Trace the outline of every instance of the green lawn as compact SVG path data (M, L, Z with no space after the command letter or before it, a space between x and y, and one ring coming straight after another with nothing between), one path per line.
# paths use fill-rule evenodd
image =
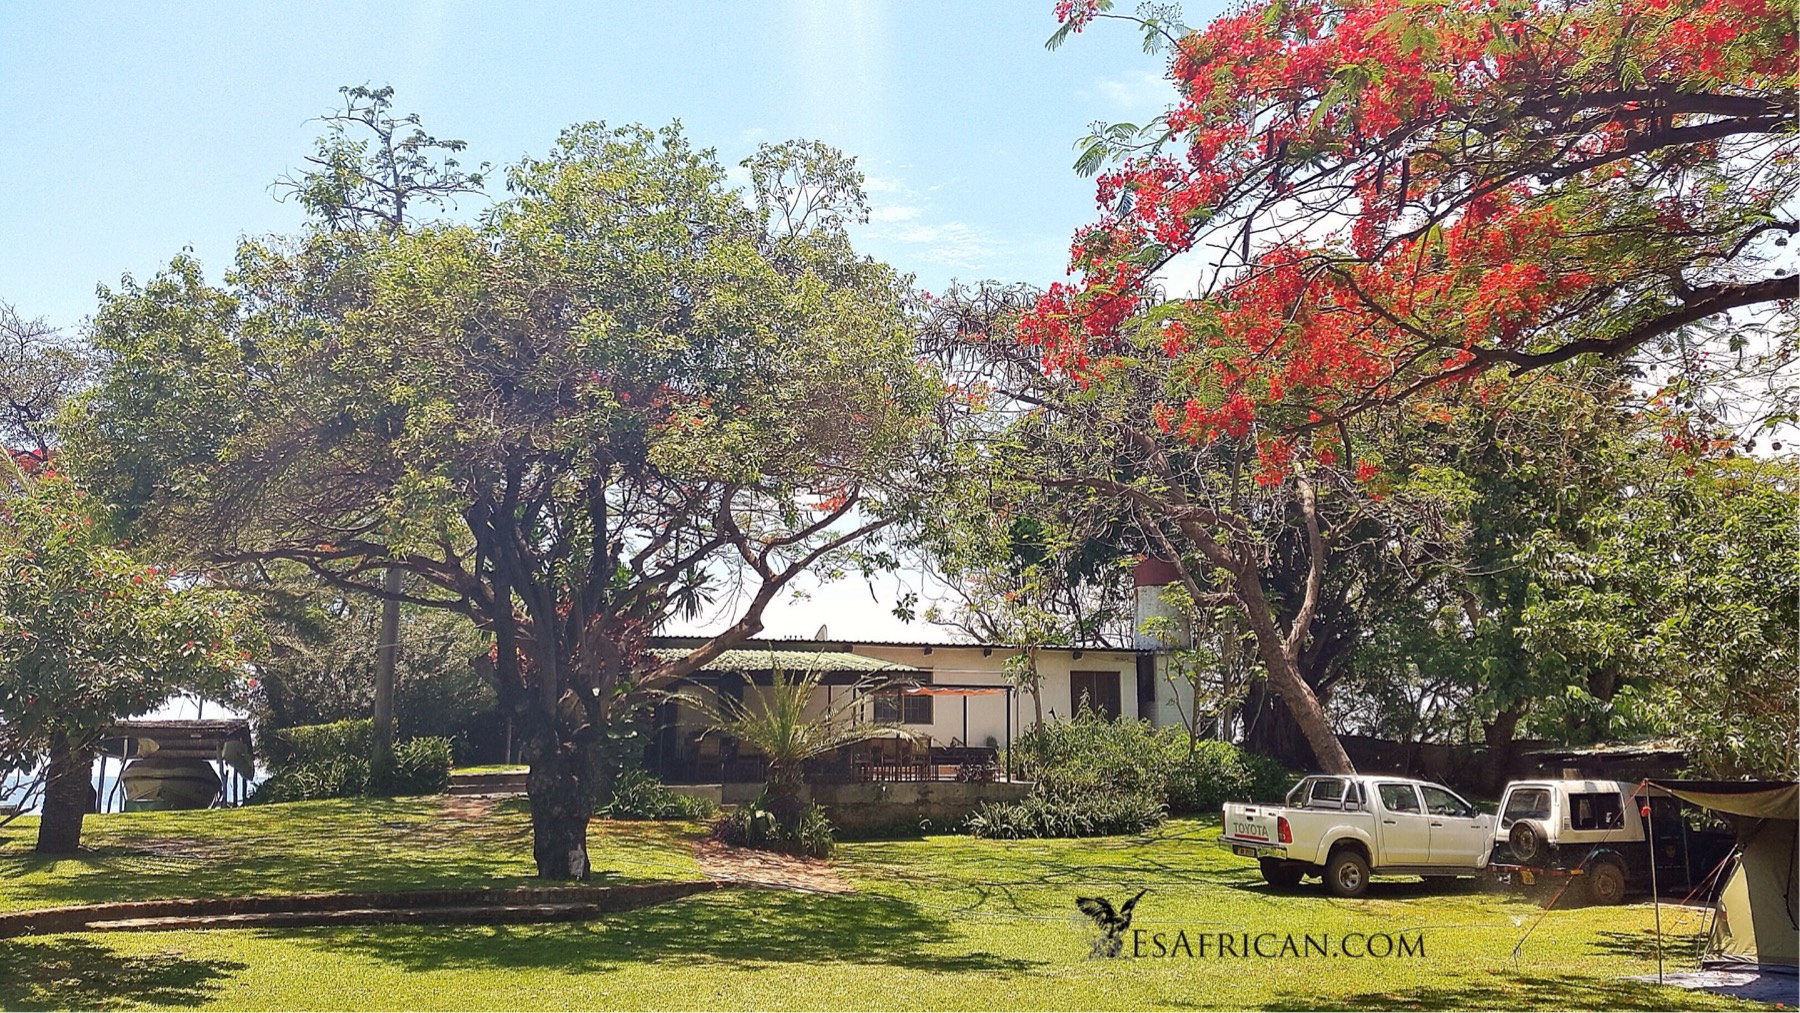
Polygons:
M1541 912L1535 904L1469 889L1432 893L1416 882L1377 883L1370 900L1327 899L1314 887L1279 893L1262 885L1252 865L1217 847L1215 821L1173 821L1153 838L997 843L950 836L842 845L836 864L860 889L847 897L732 890L571 926L409 927L69 935L0 942L0 1007L465 1008L1276 1008L1733 1008L1742 1004L1622 979L1654 970L1650 906L1552 911L1514 959L1511 951ZM114 897L521 882L529 870L526 816L506 809L479 820L443 818L434 799L254 807L234 812L135 814L91 818L92 858L43 863L27 856L31 828L23 820L0 832L1 908ZM1328 936L1334 949L1347 933L1423 934L1426 956L1088 960L1089 930L1072 905L1077 893L1121 899L1143 888L1135 925L1149 933L1262 933ZM697 825L596 822L592 844L596 867L618 881L696 875L689 847ZM1665 929L1693 934L1704 924L1700 911L1663 910Z

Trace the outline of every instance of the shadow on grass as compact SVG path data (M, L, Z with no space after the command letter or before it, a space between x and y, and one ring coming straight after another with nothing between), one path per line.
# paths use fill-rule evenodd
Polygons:
M1356 900L1404 900L1418 898L1456 896L1478 896L1488 892L1481 879L1467 878L1384 880L1371 880L1364 895ZM1334 899L1321 882L1306 880L1292 887L1277 887L1269 884L1252 871L1253 878L1242 878L1225 883L1233 889L1272 896L1311 896L1323 899Z
M248 966L232 961L192 960L173 953L129 957L90 941L65 936L39 940L12 940L0 942L0 1009L116 1008L122 1001L156 1007L195 1007L209 1000L220 989L217 983Z
M1641 981L1571 976L1521 976L1497 976L1486 982L1465 978L1457 985L1432 985L1330 997L1290 994L1279 995L1260 1008L1267 1010L1402 1009L1442 1010L1446 1009L1659 1010L1691 1008L1691 994Z
M1658 953L1658 936L1653 928L1636 931L1623 931L1601 930L1596 932L1597 940L1590 945L1601 952L1647 960L1656 960ZM1665 961L1697 959L1702 953L1708 938L1705 932L1692 933L1665 931L1661 935L1661 953Z
M953 921L932 915L906 900L869 893L831 896L757 890L734 890L613 915L591 923L455 928L436 926L285 931L281 935L334 949L341 947L418 972L457 968L518 969L544 968L572 972L594 972L625 964L706 962L746 967L843 961L939 972L1021 972L1040 963L979 952L938 954L927 949L953 938Z
M0 910L100 901L314 891L369 891L534 884L529 819L515 813L459 815L444 810L437 799L357 799L178 813L132 814L90 817L89 846L73 856L38 856L17 838L0 847ZM685 826L646 825L622 832L596 823L590 832L593 855L599 881L628 882L696 875L688 849L695 830Z

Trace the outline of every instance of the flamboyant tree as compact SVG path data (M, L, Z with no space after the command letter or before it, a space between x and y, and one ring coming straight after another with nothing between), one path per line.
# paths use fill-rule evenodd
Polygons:
M93 333L109 360L70 447L105 492L130 505L155 534L222 563L299 562L328 583L465 614L494 639L485 666L522 733L539 873L577 879L588 874L586 826L607 778L611 737L648 691L669 683L761 629L763 611L800 572L853 565L848 553L915 507L913 476L929 448L931 391L912 354L895 274L852 251L844 222L864 212L860 178L846 158L811 143L768 147L748 161L754 192L733 191L711 152L693 150L680 131L586 125L569 129L547 157L526 159L506 172L510 196L473 225L427 224L401 231L316 227L298 236L246 242L226 287L211 286L185 257L150 282L106 293ZM730 592L725 630L682 658L651 654L645 639L684 604ZM388 568L409 575L402 591L380 586Z
M1167 391L1193 381L1191 371L1175 368L1161 347L1164 323L1186 312L1181 306L1158 307L1123 323L1120 341L1105 370L1081 377L1043 367L1034 348L1011 337L1005 323L1023 300L954 289L935 299L930 328L958 387L995 406L982 446L996 470L1026 492L1000 491L999 510L1017 509L1035 489L1063 497L1098 496L1101 516L1116 516L1129 527L1128 546L1172 564L1188 604L1210 614L1224 606L1240 615L1268 684L1290 714L1319 766L1348 772L1352 766L1305 671L1320 611L1329 605L1327 572L1332 556L1374 539L1390 554L1413 559L1415 544L1440 542L1439 532L1451 523L1430 481L1381 481L1375 494L1363 486L1373 480L1384 428L1398 424L1376 413L1345 422L1333 431L1345 448L1317 459L1258 457L1268 443L1247 425L1196 441L1166 425L1158 408Z
M1052 286L1019 331L1053 366L1081 376L1104 368L1127 320L1163 268L1179 257L1208 264L1197 319L1169 323L1164 350L1207 374L1166 399L1165 420L1194 439L1256 421L1290 434L1496 366L1521 372L1587 354L1660 357L1679 385L1729 362L1766 375L1795 356L1792 260L1785 252L1800 186L1794 3L1776 0L1613 0L1567 3L1410 0L1282 0L1252 4L1195 32L1175 27L1166 13L1136 19L1167 49L1176 102L1148 125L1107 127L1090 138L1080 166L1092 170L1119 156L1099 182L1102 217L1075 237L1072 284ZM1109 14L1110 0L1059 3L1064 35Z
M7 452L0 462L0 768L42 771L43 803L36 849L58 855L77 851L84 815L90 807L92 761L105 723L149 712L180 691L199 692L215 698L237 698L251 672L248 658L258 635L246 600L191 573L178 575L134 557L109 535L98 507L75 483L30 452Z
M1372 510L1391 511L1414 476L1383 476L1378 434L1453 401L1507 396L1481 377L1496 365L1518 373L1589 355L1664 355L1672 396L1690 398L1721 357L1778 376L1794 356L1793 284L1783 256L1800 187L1791 5L1735 0L1456 4L1410 0L1273 0L1252 4L1196 32L1180 27L1165 7L1139 8L1148 49L1165 49L1176 101L1150 124L1101 127L1088 139L1077 168L1099 172L1099 220L1077 232L1070 254L1074 281L1050 286L1022 317L1007 343L1036 359L1048 422L1121 459L1062 479L1116 494L1169 536L1169 554L1207 566L1218 581L1195 580L1196 601L1220 594L1244 614L1269 677L1327 770L1350 766L1298 667L1318 613L1328 558ZM1297 532L1301 579L1288 595L1270 598L1271 540L1258 527L1280 516ZM1066 0L1052 45L1111 13L1111 0ZM1200 264L1193 297L1165 301L1158 282ZM1756 419L1780 420L1784 400Z

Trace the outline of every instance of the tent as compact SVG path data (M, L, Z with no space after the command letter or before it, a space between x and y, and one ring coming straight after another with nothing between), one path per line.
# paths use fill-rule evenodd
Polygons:
M1797 831L1800 827L1800 783L1675 780L1647 780L1647 785L1732 818L1737 834L1738 863L1718 896L1713 927L1702 964L1706 966L1746 966L1794 974L1800 965L1800 879L1797 875Z

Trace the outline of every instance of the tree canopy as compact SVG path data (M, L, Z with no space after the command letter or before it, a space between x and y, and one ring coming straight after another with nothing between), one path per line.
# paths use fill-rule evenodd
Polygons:
M501 702L524 725L540 872L553 877L586 875L585 824L604 776L607 733L622 709L761 629L762 612L797 573L856 565L850 551L916 507L918 462L932 451L926 418L936 386L918 368L901 308L902 279L852 250L843 223L864 214L860 179L849 160L813 143L772 146L751 161L753 193L732 190L712 152L693 149L679 130L585 124L566 131L549 154L507 168L508 197L471 224L431 223L402 230L330 228L330 215L304 234L247 241L224 287L207 284L197 263L180 257L155 278L105 293L93 334L108 363L71 447L102 489L132 507L151 532L210 559L242 565L295 561L330 583L466 614L495 639L490 664ZM732 607L726 630L683 659L657 659L644 642L674 612L712 601ZM388 567L410 574L406 590L386 591L377 578Z
M1171 260L1205 261L1200 294L1161 322L1161 349L1184 378L1161 395L1159 423L1198 442L1257 426L1274 456L1293 448L1293 435L1499 367L1521 372L1592 354L1652 360L1676 397L1731 393L1751 424L1792 418L1786 370L1796 355L1793 261L1786 251L1800 179L1793 3L1752 0L1627 0L1623 3L1445 3L1438 0L1275 0L1251 3L1199 30L1186 30L1161 8L1137 16L1149 48L1166 50L1176 101L1151 122L1098 128L1077 165L1090 172L1118 159L1099 179L1100 218L1077 234L1070 253L1076 282L1050 286L1018 330L1049 366L1082 378L1106 371L1125 340L1122 331ZM1110 0L1059 3L1060 39L1111 12ZM1773 403L1743 406L1744 393L1778 394ZM1721 374L1755 380L1752 391Z
M0 768L30 770L42 764L46 784L37 850L56 854L76 850L88 799L91 762L101 729L109 722L150 712L181 691L219 699L241 698L251 674L250 651L259 638L249 602L195 574L179 574L141 561L111 539L97 505L71 480L26 454L0 462L0 661Z

